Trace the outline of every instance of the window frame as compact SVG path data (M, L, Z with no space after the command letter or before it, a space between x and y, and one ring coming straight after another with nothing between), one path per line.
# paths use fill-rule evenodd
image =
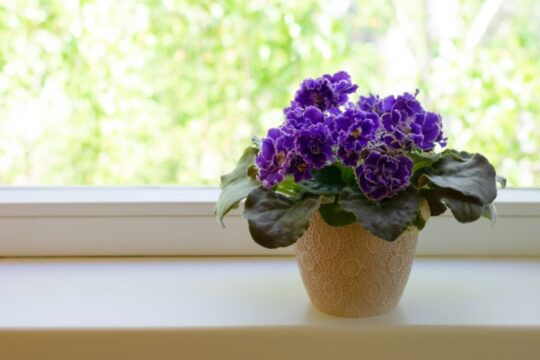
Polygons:
M246 223L239 209L233 210L225 219L226 228L222 229L217 223L213 215L213 209L219 193L219 188L149 187L0 187L0 257L35 256L176 256L293 255L292 247L274 250L265 249L255 244L250 238ZM421 233L417 254L429 256L540 256L540 189L506 189L500 191L496 204L498 215L497 225L491 226L486 219L467 225L458 224L448 212L431 220Z

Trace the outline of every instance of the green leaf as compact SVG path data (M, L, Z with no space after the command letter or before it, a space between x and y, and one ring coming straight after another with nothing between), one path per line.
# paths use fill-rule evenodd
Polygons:
M298 183L305 191L317 195L336 195L340 193L345 186L345 184L342 180L342 174L339 168L335 165L331 165L319 170L314 170L312 179L302 181Z
M437 187L455 190L463 195L477 199L483 205L487 205L493 202L497 194L496 184L495 180L496 176L495 170L486 158L479 154L474 154L467 158L461 153L450 152L446 156L432 165L425 173L421 175L419 180L420 184L429 182Z
M254 189L260 186L259 182L255 178L254 158L258 151L259 150L251 146L246 148L243 154L239 160L236 167L232 172L221 177L221 192L217 201L214 213L219 223L224 227L223 218L230 210L238 206L239 202L243 199Z
M297 184L294 180L295 179L287 178L284 180L276 186L275 191L284 195L290 197L300 198L303 194L304 191L302 187Z
M433 202L444 208L448 207L451 211L454 217L461 223L469 223L478 220L482 215L485 206L477 198L465 195L457 191L450 189L440 189L434 188L429 191L423 192L423 194L430 204L430 208Z
M496 180L500 187L504 189L507 185L507 179L504 177L500 176L496 176Z
M493 203L492 204L486 205L483 210L482 217L483 217L491 221L492 226L494 226L496 222L497 218L497 214L496 209Z
M469 197L457 192L453 191L447 191L445 195L440 198L448 207L451 211L454 216L459 222L463 223L467 223L472 222L478 220L481 216L484 210L484 205L478 200L472 197Z
M356 176L353 168L351 167L337 164L336 166L339 168L341 175L341 179L345 186L349 185L353 185L356 184Z
M419 170L431 166L435 162L442 158L442 154L431 152L412 152L407 154L413 161L413 173L415 173Z
M262 139L256 136L253 136L251 140L254 147L255 146L259 150L262 144Z
M343 191L339 200L343 209L354 214L361 225L373 234L387 241L394 241L407 229L408 225L412 223L416 217L419 209L421 199L417 190L412 186L390 199L379 202L373 202L367 199L363 194L353 187L346 187Z
M287 197L270 190L259 187L251 192L246 199L244 210L244 215L248 221L250 234L255 242L264 247L273 249L274 248L289 246L297 241L308 227L312 212L318 208L320 204L320 197L308 197L304 199L296 199Z
M320 204L319 212L326 223L332 226L336 226L336 227L349 225L356 222L356 217L351 213L344 210L343 209L340 204L336 202L334 202L327 204Z
M470 159L475 155L466 151L460 151L452 149L447 149L442 152L443 157L451 158L458 161L466 161Z
M430 208L428 201L424 198L422 198L420 204L416 217L412 224L414 226L419 230L422 230L425 226L427 222L427 221L431 215Z
M430 211L430 216L438 216L444 213L447 208L445 204L441 201L440 196L439 196L431 189L419 189L422 196L428 203Z
M484 206L476 199L465 196L462 194L454 192L452 196L447 196L440 198L448 207L454 216L459 222L464 223L472 222L478 220L482 214L484 210Z

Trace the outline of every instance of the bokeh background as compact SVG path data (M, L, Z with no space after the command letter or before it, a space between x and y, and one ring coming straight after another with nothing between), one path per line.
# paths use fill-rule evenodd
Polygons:
M302 79L344 69L351 73L363 93L389 94L420 89L420 98L427 108L443 114L450 147L485 153L514 187L540 187L540 0L338 0L247 0L199 1L179 0L16 0L0 2L0 183L4 185L148 185L171 184L189 186L218 185L220 173L229 171L252 135L263 136L266 128L282 122L282 112Z

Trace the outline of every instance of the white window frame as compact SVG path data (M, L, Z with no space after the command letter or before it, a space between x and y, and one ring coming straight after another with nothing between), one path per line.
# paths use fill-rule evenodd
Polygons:
M166 256L191 255L292 255L292 248L270 250L259 247L251 240L240 210L234 210L225 219L226 229L220 228L213 215L213 207L220 191L216 188L142 187L1 187L0 192L0 257L29 256ZM457 223L448 213L430 220L427 227L421 232L418 250L418 255L443 256L540 256L540 189L505 189L500 192L496 202L499 220L493 228L487 220L465 225Z

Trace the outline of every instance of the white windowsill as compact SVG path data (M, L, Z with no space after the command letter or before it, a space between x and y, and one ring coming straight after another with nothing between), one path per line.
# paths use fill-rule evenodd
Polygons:
M221 190L211 187L148 187L0 187L0 217L25 216L56 216L113 215L117 216L138 215L210 215ZM496 202L499 214L505 216L540 216L540 189L500 189ZM241 216L241 211L233 210L229 216Z
M442 359L470 358L503 359L534 358L540 350L540 260L429 258L417 258L406 291L398 308L386 315L364 319L344 319L322 314L310 305L293 258L263 258L59 259L0 259L0 359L159 359L205 359L209 358L260 359L359 359Z
M141 256L212 255L292 255L291 248L270 250L259 247L251 239L240 209L234 210L225 218L226 230L219 227L213 215L213 209L220 190L213 188L141 187L118 188L108 187L71 188L67 187L23 188L5 187L0 190L0 257L27 256ZM500 191L496 204L499 218L495 228L483 219L471 224L463 225L458 223L448 214L432 218L420 235L417 254L431 256L540 256L540 189L509 189Z

